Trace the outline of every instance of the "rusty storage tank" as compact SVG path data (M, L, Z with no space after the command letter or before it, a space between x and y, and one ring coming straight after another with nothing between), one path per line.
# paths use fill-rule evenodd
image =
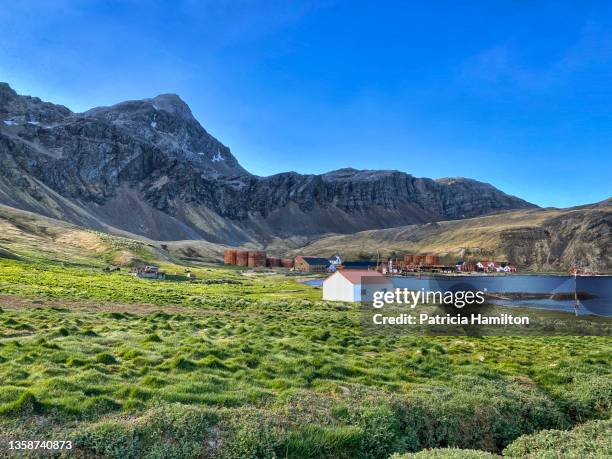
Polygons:
M237 261L237 250L233 249L228 249L224 250L224 264L231 265L236 265Z
M293 268L294 264L294 260L290 258L284 258L286 259L281 259L281 266L285 268Z
M435 255L425 255L423 263L428 266L440 265L439 264L439 257Z
M425 256L421 255L414 255L413 258L413 265L417 265L418 266L424 264L425 258Z
M280 266L280 259L276 258L267 258L266 261L266 266L269 267L276 267Z
M282 266L280 258L268 258L267 261L267 265L270 267L280 267Z
M266 251L248 251L248 267L266 267Z
M405 256L404 254L404 261L407 265L411 265L414 264L414 255L410 254L406 254Z
M239 266L248 266L248 251L238 250L236 254L236 264Z

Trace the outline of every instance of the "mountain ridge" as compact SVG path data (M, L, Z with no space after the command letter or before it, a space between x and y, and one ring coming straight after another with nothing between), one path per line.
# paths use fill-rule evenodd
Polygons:
M468 218L494 212L537 207L521 199L506 194L491 185L471 179L455 178L432 179L415 177L404 172L391 170L377 171L345 168L319 175L287 172L259 178L245 170L227 147L206 131L194 117L188 105L177 94L164 94L148 99L128 101L105 107L96 107L81 113L28 96L20 96L4 82L0 88L0 202L97 229L114 227L155 239L173 240L203 238L212 242L238 244L278 237L311 236L333 232L343 233L452 219Z

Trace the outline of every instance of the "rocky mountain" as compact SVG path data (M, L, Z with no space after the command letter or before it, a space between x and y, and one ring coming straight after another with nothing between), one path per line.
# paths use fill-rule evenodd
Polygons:
M160 240L205 239L212 242L239 244L251 241L265 241L275 237L311 237L327 233L351 233L362 230L473 217L506 210L534 208L532 204L504 193L488 184L464 178L432 179L415 177L399 171L363 171L343 169L320 175L303 175L292 172L263 177L252 175L243 168L228 148L207 132L193 116L189 108L178 96L171 94L73 113L66 107L45 102L35 97L20 96L5 83L0 83L0 203L97 229L129 232Z

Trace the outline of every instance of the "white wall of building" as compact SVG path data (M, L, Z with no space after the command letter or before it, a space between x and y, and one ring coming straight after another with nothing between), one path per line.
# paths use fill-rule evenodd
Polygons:
M359 286L353 284L337 271L336 273L325 279L323 283L323 300L336 301L347 301L349 302L360 301L360 290Z
M323 285L323 300L335 301L358 302L362 301L362 297L370 301L375 291L390 291L393 285L386 279L381 278L380 283L355 284L350 281L340 273L337 272L324 280Z

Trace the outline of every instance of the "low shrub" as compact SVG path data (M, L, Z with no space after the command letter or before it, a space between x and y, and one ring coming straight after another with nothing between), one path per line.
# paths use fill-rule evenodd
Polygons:
M84 451L86 455L90 453L101 455L111 458L124 458L126 459L137 458L141 452L140 435L132 424L126 423L121 423L112 420L96 423L76 433L75 446Z
M287 443L285 439L285 432L280 421L282 417L268 412L252 409L241 409L239 413L234 411L231 415L224 416L220 424L220 430L223 434L221 440L223 447L220 454L223 459L231 459L281 457L286 457Z
M126 459L146 457L165 458L177 458L200 457L203 453L207 457L215 455L220 445L216 428L217 416L214 412L177 404L154 408L139 418L116 420L107 420L92 424L78 431L75 437L75 444L85 457L96 455L109 458Z
M427 448L450 447L499 452L513 440L521 435L548 428L566 428L569 423L552 399L536 388L513 380L485 381L472 377L458 377L453 382L453 387L440 385L414 386L411 394L404 395L387 393L362 386L346 384L342 389L350 395L324 394L302 391L298 391L288 396L284 403L284 411L298 426L310 422L325 426L348 426L359 427L363 433L355 457L386 457L393 452L415 452Z
M536 388L514 381L487 381L471 377L458 377L453 382L453 386L433 386L415 392L412 396L394 398L394 408L400 421L402 434L408 451L415 451L442 446L479 449L494 452L499 451L520 435L547 428L566 428L569 424L561 411L547 395Z
M602 376L591 376L582 378L569 385L563 386L556 391L568 416L575 422L583 422L590 419L606 417L609 416L612 406L612 379L607 375Z
M448 448L440 448L438 449L428 449L416 453L394 454L388 459L490 459L499 458L500 456L483 451L466 449Z
M521 436L502 451L504 456L516 458L565 458L569 459L588 458L603 458L612 456L612 420L590 421L571 430L546 430L529 435Z

